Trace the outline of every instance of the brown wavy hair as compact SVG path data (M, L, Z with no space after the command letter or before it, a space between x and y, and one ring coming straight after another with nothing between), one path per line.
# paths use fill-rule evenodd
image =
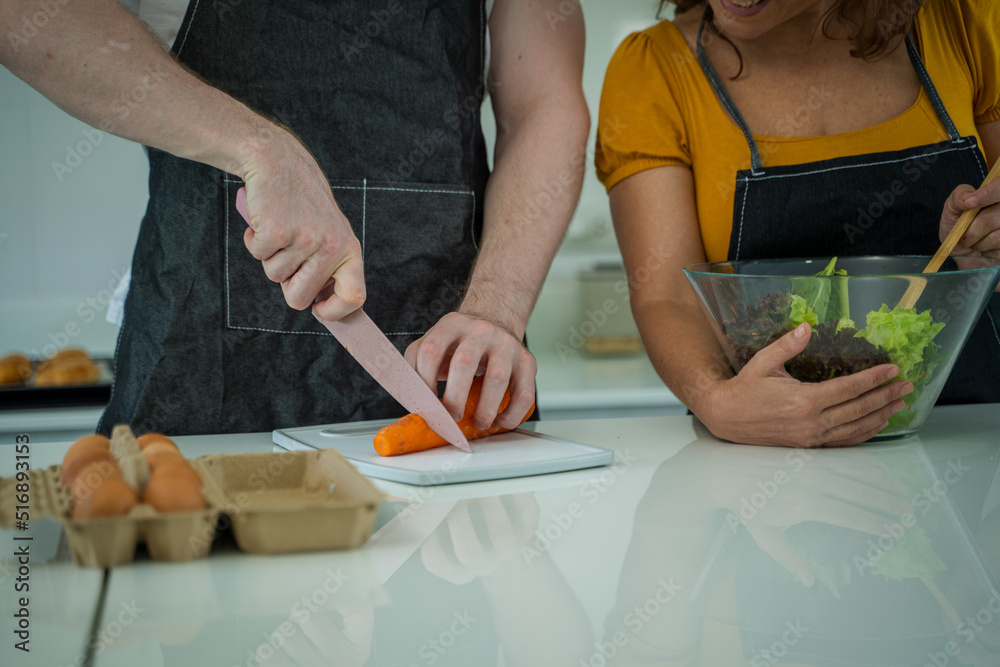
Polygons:
M851 37L854 44L850 55L867 61L876 59L887 51L893 39L910 31L919 12L927 0L837 0L824 15L821 25L824 35L828 35L828 26L835 18L855 26L857 30ZM706 0L660 0L658 16L669 3L675 5L677 14L686 12L706 5ZM712 21L712 11L709 7L709 27L720 37L732 44L725 36L717 32ZM742 58L737 48L733 46L740 58L740 73L742 70ZM861 17L858 20L850 17Z

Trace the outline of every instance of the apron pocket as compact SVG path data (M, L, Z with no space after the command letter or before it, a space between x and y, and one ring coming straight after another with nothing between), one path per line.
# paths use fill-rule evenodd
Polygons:
M476 197L470 188L446 185L363 181L332 182L333 194L362 244L367 294L364 310L387 336L419 336L459 303L475 257L478 232ZM249 253L242 239L247 225L235 208L235 196L243 181L226 176L224 260L226 328L290 334L330 335L313 317L309 310L297 311L287 306L280 285L267 279L260 262Z

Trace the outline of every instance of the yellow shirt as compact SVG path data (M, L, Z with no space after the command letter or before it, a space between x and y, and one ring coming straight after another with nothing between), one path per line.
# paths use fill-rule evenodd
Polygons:
M643 170L668 165L683 165L692 168L702 241L709 261L726 261L731 235L736 172L750 167L750 151L744 136L722 107L683 35L671 21L665 21L624 39L608 66L600 107L600 119L595 160L598 176L608 190L624 179ZM916 19L917 45L930 77L961 136L977 136L975 125L1000 119L1000 4L995 0L929 0ZM808 163L839 157L905 149L947 140L947 135L922 87L916 102L901 115L875 126L841 134L812 137L779 137L754 135L765 167ZM813 92L821 105L824 92L818 86Z

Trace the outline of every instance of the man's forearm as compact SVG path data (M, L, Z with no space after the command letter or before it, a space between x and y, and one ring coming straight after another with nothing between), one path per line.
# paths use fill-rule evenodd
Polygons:
M26 36L22 27L38 10L37 0L4 0L0 5L0 63L68 113L101 130L163 150L181 157L202 162L244 177L253 155L264 139L282 131L239 102L207 84L180 66L132 14L116 0L93 0L53 3L56 9L44 24Z
M486 192L483 236L478 257L460 311L468 314L484 317L507 328L518 338L523 336L527 322L554 255L564 235L578 200L587 157L586 144L590 121L582 92L578 99L555 100L534 109L516 122L499 126L494 170Z

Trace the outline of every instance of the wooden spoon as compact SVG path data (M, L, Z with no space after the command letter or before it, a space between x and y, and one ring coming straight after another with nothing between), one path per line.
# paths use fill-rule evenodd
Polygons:
M923 273L936 273L951 253L958 241L965 233L973 220L981 209L973 208L963 212L950 232L924 269ZM927 280L923 278L913 277L910 281L910 285L897 305L901 308L913 308L926 286ZM1000 158L989 171L980 188L992 182L1000 173Z

